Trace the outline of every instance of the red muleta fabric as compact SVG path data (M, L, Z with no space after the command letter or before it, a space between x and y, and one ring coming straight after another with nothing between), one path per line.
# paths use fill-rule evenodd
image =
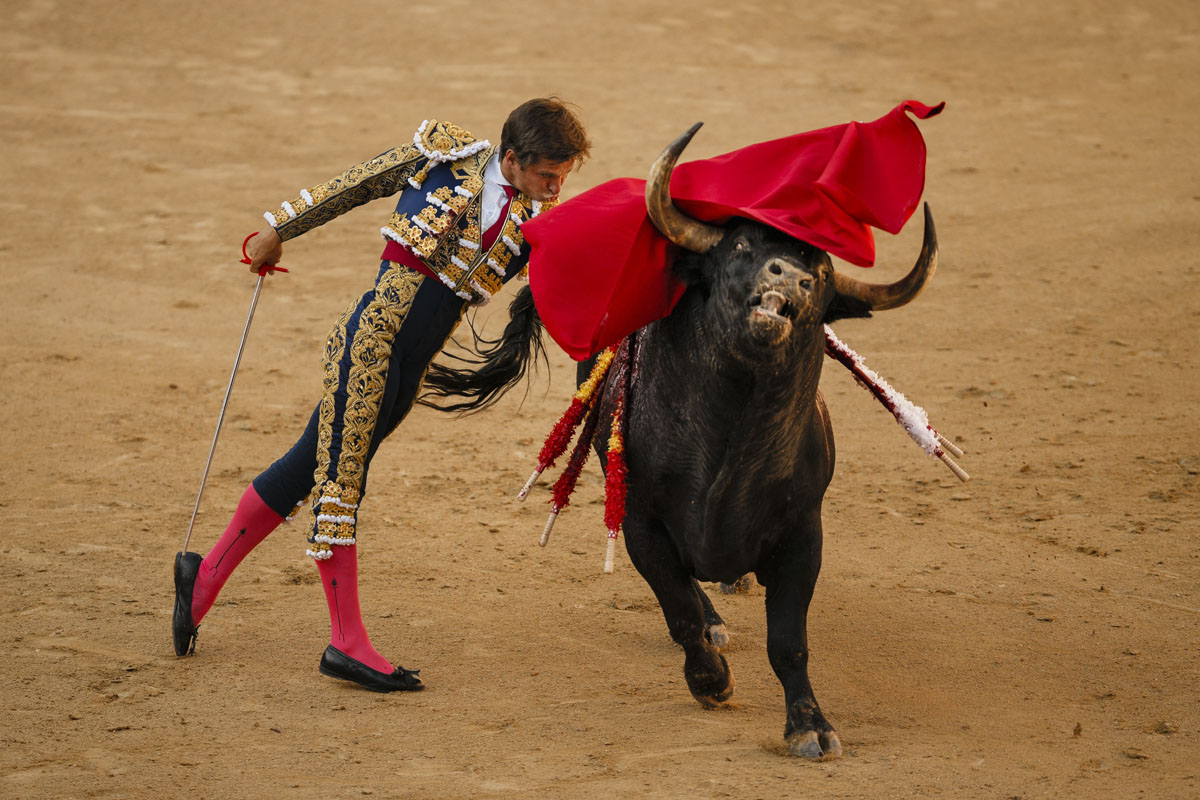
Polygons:
M919 204L924 187L926 148L919 130L908 114L923 120L941 113L944 103L931 107L910 99L873 123L853 122L752 145L716 157L677 165L669 189L676 206L692 217L719 225L734 217L749 217L821 248L853 264L868 267L874 264L875 250L871 226L897 234ZM645 212L645 180L625 178L608 181L523 224L522 231L532 248L528 274L538 312L554 340L573 358L579 361L618 341L639 328L669 314L686 287L670 271L677 248L656 230Z

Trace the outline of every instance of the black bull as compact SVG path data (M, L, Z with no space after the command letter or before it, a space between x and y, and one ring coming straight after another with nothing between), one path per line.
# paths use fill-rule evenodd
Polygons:
M785 737L792 753L811 758L841 754L838 736L820 709L809 680L806 617L821 564L822 541L821 504L835 467L831 423L817 383L824 355L824 323L905 304L917 294L936 266L936 238L929 209L925 206L925 239L921 255L910 274L893 285L869 285L835 272L825 251L744 218L718 228L689 218L673 206L667 193L671 169L698 126L675 141L654 166L647 187L647 207L658 229L685 249L674 267L689 287L671 315L637 333L626 445L628 473L625 537L629 558L656 594L672 637L685 651L684 673L691 692L702 705L713 708L731 697L734 681L720 647L725 644L722 622L696 580L731 582L752 571L766 590L768 658L785 691ZM622 386L622 375L612 375L608 387ZM580 364L580 382L586 377L591 364Z

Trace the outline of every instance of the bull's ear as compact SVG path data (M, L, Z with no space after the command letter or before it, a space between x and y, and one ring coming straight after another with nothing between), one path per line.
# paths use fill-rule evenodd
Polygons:
M868 318L872 316L870 305L861 300L835 292L834 297L826 312L823 322L828 324L840 319L851 318Z
M672 266L672 273L689 286L700 286L706 289L709 282L709 277L705 267L707 260L698 254L687 251L681 251Z

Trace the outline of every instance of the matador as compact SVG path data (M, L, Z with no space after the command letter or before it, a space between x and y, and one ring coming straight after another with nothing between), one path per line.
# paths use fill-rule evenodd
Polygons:
M309 189L265 215L268 225L247 243L251 272L279 264L283 243L374 199L399 194L394 212L381 230L386 243L375 284L337 319L325 345L322 395L297 442L247 486L227 527L207 556L183 552L176 556L173 638L177 655L194 652L197 628L236 566L289 515L311 507L312 524L307 551L316 561L330 611L330 642L320 659L319 672L381 692L423 689L417 670L395 666L374 649L362 621L357 588L357 520L371 460L380 444L408 414L423 386L431 397L466 397L463 402L438 407L456 411L486 407L523 376L532 352L501 352L501 345L482 355L475 370L431 365L472 304L486 303L508 280L524 272L530 252L520 226L554 205L568 175L589 155L590 143L576 112L559 98L538 98L510 112L497 147L446 121L426 120L410 140ZM539 324L527 286L512 303L508 328Z

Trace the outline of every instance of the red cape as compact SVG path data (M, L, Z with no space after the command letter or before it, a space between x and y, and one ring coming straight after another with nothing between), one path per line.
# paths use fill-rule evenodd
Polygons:
M924 186L926 148L919 130L907 113L924 120L941 112L944 102L932 107L909 100L872 123L853 122L752 145L716 157L677 165L669 189L675 204L688 216L719 225L736 216L752 218L859 266L871 267L876 253L870 225L897 234L918 205ZM608 181L523 224L522 233L532 246L528 275L538 312L551 336L573 358L579 361L618 341L635 330L670 313L686 286L670 272L676 248L656 230L645 211L645 180L625 178Z

